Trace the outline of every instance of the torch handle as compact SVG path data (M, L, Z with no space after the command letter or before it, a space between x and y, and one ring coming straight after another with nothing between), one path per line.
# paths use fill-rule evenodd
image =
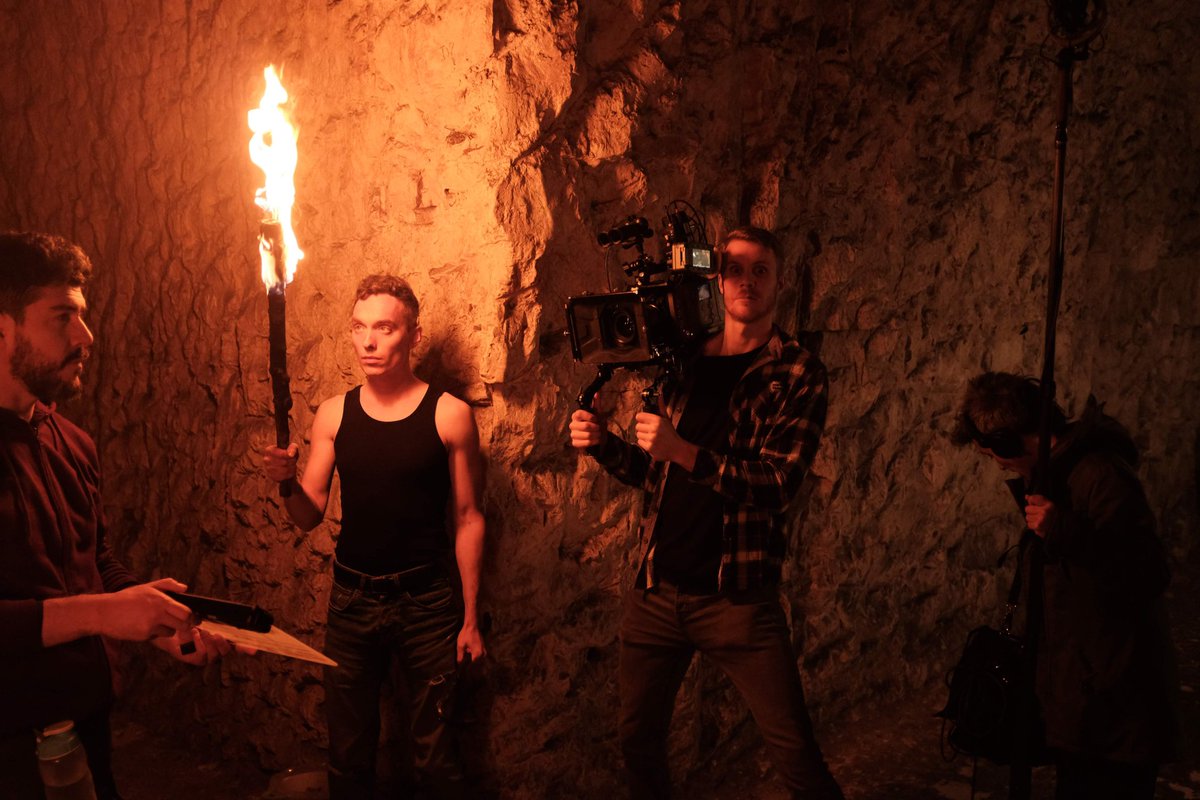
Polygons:
M290 389L290 380L287 370L286 347L286 296L282 285L277 288L273 287L268 292L270 359L270 372L272 383L277 446L282 449L287 449L290 440L289 415L292 404ZM280 496L286 498L291 494L291 481L278 483Z

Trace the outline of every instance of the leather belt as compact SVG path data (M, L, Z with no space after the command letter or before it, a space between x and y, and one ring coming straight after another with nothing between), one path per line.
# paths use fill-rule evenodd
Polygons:
M431 564L423 565L391 574L374 576L361 573L346 567L335 561L333 565L334 581L344 587L372 593L409 592L427 587L439 578L446 578L444 570L437 565Z

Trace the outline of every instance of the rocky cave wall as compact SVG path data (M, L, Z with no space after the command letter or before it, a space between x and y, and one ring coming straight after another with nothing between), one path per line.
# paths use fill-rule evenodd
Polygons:
M258 278L253 191L261 176L246 157L245 111L258 101L264 64L281 64L300 130L297 229L306 257L288 294L294 437L304 436L318 402L359 382L346 331L351 288L370 271L404 273L422 300L425 339L417 370L473 403L487 460L489 549L483 605L492 620L490 665L474 687L473 768L512 795L606 794L615 787L615 638L620 596L636 564L635 497L565 445L565 423L590 370L574 365L562 333L567 296L605 288L604 258L593 233L634 212L658 221L667 200L690 199L716 234L741 221L775 228L787 247L780 321L817 347L831 374L831 413L822 451L798 502L786 596L819 724L851 723L863 710L938 680L967 628L994 618L1001 584L994 560L1018 528L995 469L946 441L962 382L983 369L1039 371L1053 158L1054 72L1041 3L847 2L405 2L3 2L0 16L0 227L55 231L78 241L98 264L89 298L98 339L85 398L70 411L96 437L106 468L106 509L119 549L143 576L177 576L200 592L260 603L298 637L320 644L337 516L307 536L288 523L255 455L271 438L265 296ZM1059 341L1060 395L1074 412L1091 392L1134 429L1147 457L1142 471L1167 541L1178 559L1191 555L1196 529L1198 311L1197 10L1185 0L1114 4L1102 51L1077 69L1067 184L1067 271ZM249 744L266 769L320 762L319 672L272 656L230 659L205 671L181 671L150 657L133 662L134 703L151 719L191 719L188 736L241 755ZM672 747L682 771L745 757L757 746L744 710L725 681L704 666L694 668L682 693ZM643 379L622 374L599 397L617 427L628 426Z

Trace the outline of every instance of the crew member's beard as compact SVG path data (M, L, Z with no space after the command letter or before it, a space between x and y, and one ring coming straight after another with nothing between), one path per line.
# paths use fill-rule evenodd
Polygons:
M728 310L729 315L734 319L739 322L746 325L754 324L766 318L773 318L776 312L778 303L778 296L770 298L768 303L764 304L762 308L756 312L745 314L737 310Z
M40 360L35 356L31 342L18 332L15 338L11 361L11 370L13 377L20 381L37 399L46 404L58 403L72 399L80 395L82 391L82 383L77 375L64 379L61 373L69 365L81 359L86 360L89 355L89 348L77 348L58 364Z

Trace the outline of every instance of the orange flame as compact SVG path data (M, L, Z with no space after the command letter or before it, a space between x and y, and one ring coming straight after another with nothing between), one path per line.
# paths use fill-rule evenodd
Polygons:
M248 124L253 133L249 145L250 159L265 173L265 186L255 190L255 204L265 212L264 223L279 223L282 234L282 275L278 274L275 255L270 240L264 235L259 236L262 278L268 289L292 282L298 261L305 256L298 244L291 222L292 208L295 197L294 173L298 158L296 129L292 126L282 107L289 95L282 85L272 65L264 70L266 89L258 108L248 111Z

